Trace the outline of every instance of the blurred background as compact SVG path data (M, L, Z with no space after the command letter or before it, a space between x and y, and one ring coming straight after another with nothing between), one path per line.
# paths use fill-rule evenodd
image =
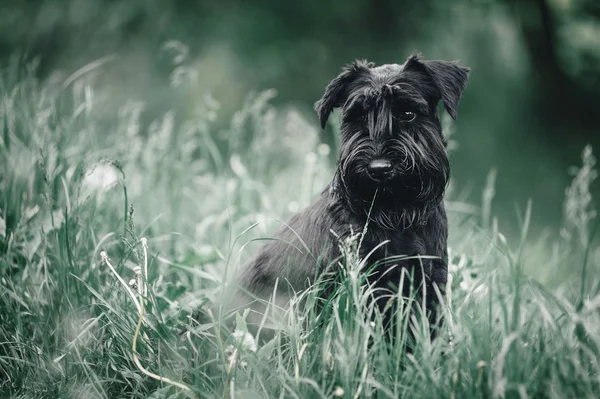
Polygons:
M523 209L528 198L533 200L533 227L539 230L560 225L565 189L570 181L569 166L581 164L581 151L586 144L600 145L600 0L428 0L410 1L387 0L307 0L303 1L179 0L53 0L37 1L3 0L0 6L0 63L9 79L18 80L24 66L34 61L39 79L71 82L81 75L92 74L103 98L95 111L114 116L123 105L137 100L144 103L140 122L148 124L171 109L176 118L185 118L210 103L220 111L214 115L214 128L225 130L250 93L273 88L278 94L270 101L278 107L295 107L311 121L318 123L311 106L321 95L326 84L339 73L341 66L359 57L379 63L402 63L411 52L419 51L428 59L459 60L471 69L471 78L463 97L452 137L459 147L451 154L456 196L479 204L489 171L497 170L493 210L507 229L516 223L515 205ZM331 123L322 134L323 142L336 144Z

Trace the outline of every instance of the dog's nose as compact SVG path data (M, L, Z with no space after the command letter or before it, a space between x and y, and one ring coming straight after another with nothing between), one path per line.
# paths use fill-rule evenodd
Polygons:
M368 165L367 170L370 176L376 179L381 180L386 178L390 176L393 167L390 161L383 159L372 160Z

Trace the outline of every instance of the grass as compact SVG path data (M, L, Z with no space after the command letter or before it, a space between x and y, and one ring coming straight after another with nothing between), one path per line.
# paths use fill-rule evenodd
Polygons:
M598 356L600 323L600 252L593 239L597 223L589 188L596 176L592 148L586 148L566 194L564 229L537 237L528 236L531 203L516 214L522 237L504 237L491 213L495 173L491 173L481 204L468 204L452 184L449 196L451 278L443 309L447 321L438 339L430 343L427 325L400 313L396 344L384 339L380 321L369 304L361 261L355 255L356 239L341 243L345 255L339 269L343 277L332 298L322 305L317 301L321 284L293 299L283 330L269 338L253 336L245 327L244 315L236 315L236 331L221 329L219 315L200 323L190 318L193 312L219 298L221 284L285 216L308 204L332 176L334 151L320 142L317 128L296 110L270 107L271 91L250 95L227 129L218 132L213 122L220 104L205 96L192 115L183 116L170 112L143 128L143 103L126 103L113 116L101 113L105 100L87 72L65 85L37 81L29 68L11 69L0 81L0 396L21 398L94 397L321 398L345 397L408 398L597 397L600 387ZM418 342L409 354L401 347L410 330Z

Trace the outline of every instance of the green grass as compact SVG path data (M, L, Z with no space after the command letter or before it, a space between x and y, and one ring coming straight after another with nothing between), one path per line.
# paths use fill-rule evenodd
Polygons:
M247 334L243 315L237 315L236 333L220 328L222 320L196 322L189 316L221 296L220 281L242 263L281 220L310 202L332 176L335 151L320 143L318 129L298 111L276 109L269 105L272 91L251 95L226 130L218 131L212 122L220 105L206 96L191 117L170 113L142 129L143 103L124 104L118 113L106 115L101 91L85 75L67 87L36 81L29 70L4 72L0 85L0 397L99 397L318 398L347 397L406 398L597 397L600 387L598 356L600 323L600 295L599 291L600 249L591 243L597 221L588 189L595 178L592 150L587 147L565 200L565 228L537 237L527 236L531 203L515 214L523 237L503 237L491 212L494 173L480 203L468 204L453 184L449 194L451 278L443 310L447 321L437 340L429 342L427 325L400 313L396 344L384 338L379 319L371 307L353 242L340 243L346 252L339 269L343 277L332 298L318 308L319 284L294 299L283 329L270 339ZM144 318L138 335L139 314L134 301L101 256L102 251L126 283L135 278L143 296ZM135 335L140 364L151 372L192 388L188 391L149 377L135 363L132 346ZM409 330L418 338L410 354L402 349ZM143 272L146 264L141 237L147 238L147 281Z

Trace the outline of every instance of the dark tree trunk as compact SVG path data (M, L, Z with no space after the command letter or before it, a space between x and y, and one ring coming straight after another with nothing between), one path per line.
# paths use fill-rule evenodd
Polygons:
M557 49L557 21L553 14L552 10L546 0L507 0L511 10L520 27L526 47L528 51L532 77L535 81L536 92L533 96L536 100L536 105L545 117L544 121L551 131L555 129L571 134L594 135L598 133L598 129L600 125L600 107L592 89L568 75L561 65Z

